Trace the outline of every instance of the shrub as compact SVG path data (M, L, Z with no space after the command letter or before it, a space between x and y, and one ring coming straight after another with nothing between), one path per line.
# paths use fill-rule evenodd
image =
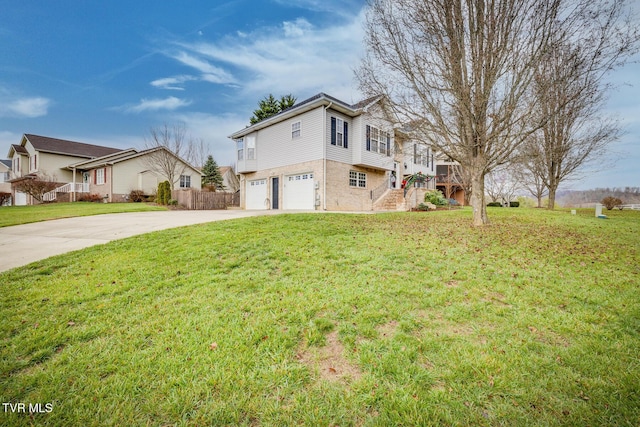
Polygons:
M171 199L168 201L168 205L172 206L176 206L178 205L178 201L175 199Z
M426 205L427 204L421 203L417 205L416 210L419 211L428 211L429 209L430 208Z
M11 193L5 192L0 192L0 206L2 206L9 203L8 202L11 200Z
M101 194L97 194L91 193L93 194L84 194L78 197L77 201L84 202L92 202L96 203L104 201L103 200L103 196L99 195Z
M511 201L509 204L510 207L519 207L520 205L521 204L517 201Z
M502 207L502 204L499 202L491 202L487 204L487 207Z
M607 210L611 210L615 207L623 204L622 200L618 198L610 196L603 199L602 199L601 203L605 206Z
M167 205L171 197L171 185L168 181L164 181L158 184L158 188L156 200L157 203L163 205Z
M459 205L458 201L452 198L449 198L448 201L449 205L452 206L459 206Z
M146 197L143 191L139 190L132 190L129 194L129 201L132 202L141 202L145 201Z
M437 190L430 190L426 192L424 197L424 201L427 202L431 203L437 206L446 206L448 202L446 198L444 196L441 191Z

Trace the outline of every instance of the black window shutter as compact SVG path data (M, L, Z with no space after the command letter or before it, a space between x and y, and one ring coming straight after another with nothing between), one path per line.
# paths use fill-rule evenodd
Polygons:
M390 134L387 134L387 156L391 156L391 141Z
M370 138L371 130L370 125L366 125L366 149L367 151L371 151L371 142Z
M344 125L344 133L343 137L344 141L344 145L343 143L344 148L348 148L348 124L345 120Z
M331 117L331 143L332 145L336 145L336 119L335 117Z

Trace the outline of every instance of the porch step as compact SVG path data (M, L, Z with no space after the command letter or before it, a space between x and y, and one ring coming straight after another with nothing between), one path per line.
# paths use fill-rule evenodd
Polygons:
M374 211L406 211L406 205L404 195L404 190L400 189L390 189L377 201L374 204Z

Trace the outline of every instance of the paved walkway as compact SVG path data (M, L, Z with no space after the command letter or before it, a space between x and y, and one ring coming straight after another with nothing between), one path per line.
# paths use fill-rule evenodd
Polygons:
M280 211L215 210L217 211L162 211L110 214L69 218L34 223L0 228L0 272L24 265L56 255L123 238L155 231L196 224L236 218L284 213Z

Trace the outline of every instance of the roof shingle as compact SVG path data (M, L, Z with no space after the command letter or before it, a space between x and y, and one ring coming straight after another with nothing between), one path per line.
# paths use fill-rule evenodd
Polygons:
M121 149L95 145L78 142L59 139L30 134L25 134L25 136L38 151L54 153L70 155L80 157L95 158L122 151Z

